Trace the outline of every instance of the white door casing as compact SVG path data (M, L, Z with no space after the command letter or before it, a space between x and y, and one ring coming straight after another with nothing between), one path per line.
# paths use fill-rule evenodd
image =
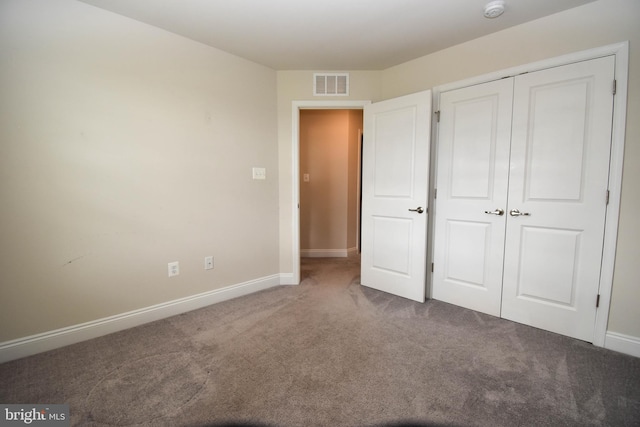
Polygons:
M440 100L441 117L437 153L437 197L435 201L434 253L433 298L496 316L500 316L500 307L502 287L502 266L504 253L505 221L509 168L509 149L511 134L513 79L505 79L442 93Z
M364 130L362 197L362 232L361 283L366 286L403 297L422 302L425 298L426 270L427 208L431 101L431 90L372 104L364 108Z
M612 83L614 79L615 57L608 56L515 77L508 211L516 210L530 215L508 216L505 251L502 317L565 335L589 341L593 339L602 255L606 211L613 107Z
M284 285L296 285L300 283L300 198L299 180L296 178L300 176L299 154L300 150L300 109L362 109L371 102L367 100L362 101L354 100L341 101L339 100L321 101L315 100L308 100L306 101L292 101L291 109L292 115L291 120L292 124L291 135L292 133L291 156L292 163L291 175L293 178L291 184L291 234L291 273L281 273L280 283Z

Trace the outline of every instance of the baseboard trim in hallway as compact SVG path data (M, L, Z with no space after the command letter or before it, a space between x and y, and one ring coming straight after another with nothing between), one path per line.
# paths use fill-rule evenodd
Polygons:
M357 254L357 248L350 248L346 249L300 249L300 256L304 258L345 258L352 255Z

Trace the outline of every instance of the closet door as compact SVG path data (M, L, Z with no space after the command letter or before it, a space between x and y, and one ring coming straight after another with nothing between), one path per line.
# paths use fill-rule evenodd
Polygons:
M613 100L614 60L611 56L517 76L515 80L508 205L505 214L507 222L502 310L502 317L565 335L589 341L593 339L597 295L599 287L608 181Z
M433 298L496 316L500 316L507 194L512 107L513 79L505 79L442 93L440 100L440 118L437 157L434 241L434 269L432 291Z

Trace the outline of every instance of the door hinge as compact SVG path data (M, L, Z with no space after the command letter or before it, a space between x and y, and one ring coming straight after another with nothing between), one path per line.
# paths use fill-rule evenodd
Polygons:
M431 263L431 272L434 272L434 263Z
M437 122L440 122L440 111L438 110L439 111L435 111L434 113L436 116Z
M599 306L600 298L600 294L597 295L596 304L596 308L600 307Z
M610 197L610 192L608 189L606 192L606 205L610 204L609 203Z
M615 95L617 91L617 80L614 79L613 84L612 91L613 95Z
M438 198L437 197L437 188L435 188L434 191L434 199Z

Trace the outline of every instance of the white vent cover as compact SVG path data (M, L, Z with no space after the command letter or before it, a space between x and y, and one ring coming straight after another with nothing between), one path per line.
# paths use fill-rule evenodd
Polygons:
M314 73L314 96L349 96L349 73Z

